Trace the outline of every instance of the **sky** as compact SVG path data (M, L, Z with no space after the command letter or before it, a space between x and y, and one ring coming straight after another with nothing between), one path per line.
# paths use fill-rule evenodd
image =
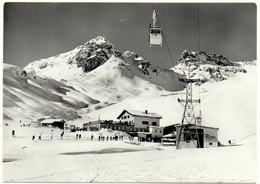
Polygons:
M119 51L123 52L127 50L133 51L149 60L153 64L165 68L170 68L175 65L184 50L193 51L198 51L200 50L220 54L233 61L256 60L256 4L252 3L110 3L34 3L4 3L4 42L3 46L4 52L4 63L16 65L23 68L28 64L36 60L53 56L69 51L97 36L103 36L113 43ZM149 47L148 41L149 33L149 25L151 22L152 13L154 6L157 12L160 25L163 27L163 47Z

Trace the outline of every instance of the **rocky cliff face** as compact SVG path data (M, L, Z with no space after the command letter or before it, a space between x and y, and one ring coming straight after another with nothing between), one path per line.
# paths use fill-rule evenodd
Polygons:
M76 55L70 59L69 64L76 60L77 66L82 68L84 72L89 72L93 70L103 64L113 55L117 57L121 57L121 53L117 50L115 49L114 45L105 38L101 36L95 37L97 38L92 39L84 44Z
M223 56L212 53L207 53L203 51L197 52L189 52L186 50L184 50L176 66L171 69L182 75L181 78L185 81L186 78L194 79L195 80L200 79L200 82L215 81L222 81L234 76L237 72L241 72L246 73L246 70L241 67L238 63L232 62ZM190 75L189 73L190 70Z
M228 60L228 59L221 55L219 55L212 53L207 53L203 51L195 52L189 52L186 50L184 50L179 60L178 59L178 63L181 63L189 61L193 63L195 63L200 62L205 64L206 63L214 65L225 66L232 66L236 65Z

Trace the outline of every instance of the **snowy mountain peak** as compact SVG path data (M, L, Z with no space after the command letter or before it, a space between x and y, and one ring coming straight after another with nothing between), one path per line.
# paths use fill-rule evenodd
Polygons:
M133 59L137 61L142 61L146 60L144 57L140 56L138 56L138 54L134 52L130 51L126 51L123 53L123 57Z
M70 59L69 64L76 63L78 67L82 68L84 72L89 72L93 70L103 64L113 55L117 57L121 57L121 53L117 50L115 48L113 44L104 37L100 36L96 37L97 38L92 39L84 44L76 55Z
M102 36L98 36L94 38L84 44L85 45L86 43L86 45L90 44L105 45L103 44L108 45L114 45L104 37Z
M178 63L182 63L185 62L190 61L193 63L195 63L200 62L204 64L206 63L214 65L227 66L232 66L236 65L228 60L228 59L221 55L219 55L212 53L207 53L203 51L195 52L189 52L186 50L184 50L179 60L178 59Z
M172 91L179 90L177 79L178 79L177 74L170 70L165 70L154 66L147 60L143 57L139 56L136 52L126 51L123 54L117 50L113 44L104 37L99 36L92 39L80 46L69 52L57 55L56 56L34 62L25 67L26 70L35 74L48 78L52 78L59 81L63 80L75 82L76 81L83 83L89 83L100 86L107 85L111 86L116 85L124 85L125 82L122 82L122 77L126 77L129 82L132 83L136 76L147 82L157 85L161 90L161 88ZM116 84L112 83L117 80ZM107 81L110 81L108 85Z
M180 77L184 80L186 79L184 78L196 79L200 79L201 82L214 81L221 81L229 78L234 76L237 72L241 72L246 73L247 71L243 68L241 67L239 63L232 62L223 56L212 53L207 53L203 51L197 52L189 52L186 50L184 50L176 66L171 69L180 74L184 76Z

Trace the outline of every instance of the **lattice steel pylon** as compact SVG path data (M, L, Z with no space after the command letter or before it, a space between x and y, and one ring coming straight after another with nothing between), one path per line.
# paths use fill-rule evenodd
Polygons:
M193 99L192 96L192 83L195 82L199 81L199 78L198 80L194 79L190 79L190 61L188 61L188 74L187 79L185 79L186 84L187 82L186 91L186 99L179 99L178 97L178 102L182 104L184 106L184 110L179 135L177 138L176 149L181 149L181 143L180 145L181 140L181 136L182 134L185 140L185 136L189 135L191 138L191 139L196 147L200 147L199 143L197 146L194 140L195 138L198 139L198 133L196 130L196 135L194 139L194 135L191 132L187 127L187 125L196 125L196 119L194 111L194 108L200 103L200 99Z

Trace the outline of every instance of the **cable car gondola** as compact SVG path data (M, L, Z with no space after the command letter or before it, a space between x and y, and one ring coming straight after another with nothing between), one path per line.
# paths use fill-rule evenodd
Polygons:
M153 14L152 19L153 21L152 26L150 23L149 30L149 43L150 47L162 47L162 27L160 26L156 26L157 16L155 10L153 10Z

